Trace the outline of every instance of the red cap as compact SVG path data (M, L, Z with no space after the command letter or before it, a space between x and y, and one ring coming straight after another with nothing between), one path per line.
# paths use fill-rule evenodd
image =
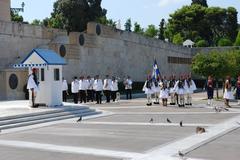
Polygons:
M32 72L36 72L36 70L38 69L34 68L33 67Z

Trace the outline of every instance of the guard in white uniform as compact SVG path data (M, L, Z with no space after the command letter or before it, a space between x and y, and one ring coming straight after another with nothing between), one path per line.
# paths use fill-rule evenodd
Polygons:
M185 105L192 105L192 96L193 92L197 89L195 83L192 79L190 75L189 74L186 80L185 79L185 83L184 87L185 85L186 97L186 101Z
M161 87L160 96L161 100L162 98L162 102L163 106L167 106L167 102L169 95L169 91L166 83L163 83L163 86Z
M99 75L96 75L96 79L95 79L93 87L96 93L96 98L97 104L101 104L102 102L102 98L103 84L102 80L99 78Z
M28 77L27 88L30 92L30 99L32 100L32 104L31 107L37 107L35 104L35 99L37 92L39 89L38 84L39 86L39 83L37 79L36 72L37 71L34 67L32 70L32 75L31 73Z
M111 90L111 95L113 102L115 102L118 90L118 79L117 81L115 77L112 77L112 81Z
M105 77L103 86L104 94L106 97L106 103L110 103L111 95L112 81L109 77L109 75L106 75L106 79Z
M150 106L152 105L152 94L154 93L153 88L153 82L151 76L148 76L146 81L145 82L144 87L143 85L143 90L147 96L147 104L145 105Z
M173 74L170 78L170 80L168 86L171 99L170 101L170 105L175 105L176 103L176 93L174 89L174 87L176 83L175 77Z
M92 77L88 76L87 77L86 83L87 87L87 102L91 101L92 103L93 101L94 98L93 97L93 86L94 80L90 78Z
M86 92L87 88L86 79L84 79L84 76L81 76L79 82L79 89L80 103L84 102L85 104L86 102Z
M160 89L160 77L156 77L158 78L154 81L154 88L153 86L154 90L155 100L154 104L159 104Z
M74 99L74 103L77 104L78 102L79 87L79 81L76 76L75 78L74 76L74 79L71 83L71 91L73 95Z
M67 102L68 88L67 80L63 79L65 78L63 76L62 83L62 90L63 102Z

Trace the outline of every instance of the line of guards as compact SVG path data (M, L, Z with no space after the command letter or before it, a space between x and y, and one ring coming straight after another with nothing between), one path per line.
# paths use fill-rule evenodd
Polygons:
M162 79L159 77L153 80L152 76L148 76L143 87L143 90L147 96L147 106L151 106L152 104L152 98L154 95L155 99L154 104L159 104L159 99L162 99L162 102L163 106L167 106L167 102L170 95L170 105L176 105L176 102L177 103L179 107L183 107L186 105L192 105L192 96L193 92L197 89L195 83L192 79L190 74L188 75L184 75L186 76L181 75L177 81L175 75L172 75L168 81L165 75ZM236 98L238 101L238 105L240 105L240 76L238 76L235 86L232 86L231 80L231 76L227 76L224 83L224 92L223 96L225 105L227 107L231 107L229 104L229 100L232 100ZM213 106L214 87L214 83L213 79L210 75L207 80L204 87L207 91L207 95L208 99L207 105Z
M154 94L155 100L154 104L159 104L159 99L162 99L162 102L163 106L167 106L167 102L170 95L170 105L174 105L178 104L179 107L183 107L186 105L192 105L192 96L193 92L197 89L194 81L192 80L191 75L184 75L186 76L181 75L178 80L177 80L175 75L172 75L169 79L169 81L164 75L163 78L159 77L155 79L153 79L151 75L149 76L148 76L143 87L143 90L147 96L147 106L151 106L152 104L152 97ZM185 100L186 97L186 102Z
M93 78L89 77L91 76L83 77L85 76L80 76L79 79L76 77L74 77L72 82L71 83L71 91L73 95L73 99L75 104L79 103L85 103L91 101L92 103L95 99L98 105L102 103L102 98L103 94L105 95L106 99L106 103L110 103L111 98L112 99L114 103L115 101L120 99L120 94L118 91L118 82L117 78L113 76L111 79L108 74L103 81L98 74ZM127 99L132 99L132 83L133 83L129 75L127 77L124 81L126 96ZM67 101L68 90L68 86L67 81L63 78L62 84L63 98L63 102Z

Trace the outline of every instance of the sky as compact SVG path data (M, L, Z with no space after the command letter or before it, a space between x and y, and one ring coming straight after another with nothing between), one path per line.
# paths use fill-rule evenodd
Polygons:
M184 5L188 5L191 4L191 0L102 0L102 7L107 9L107 18L112 18L115 22L120 20L122 28L127 19L131 17L132 23L137 22L144 28L151 24L158 26L162 18L167 19L169 18L169 14L173 13L176 10L180 8ZM49 17L53 9L53 3L57 0L11 0L11 8L20 7L22 2L25 2L25 12L20 14L24 17L24 21L32 22L33 19L44 19L45 17ZM208 6L217 6L221 7L226 8L230 6L234 7L240 12L240 4L240 0L208 0ZM240 14L238 12L238 23L240 23Z

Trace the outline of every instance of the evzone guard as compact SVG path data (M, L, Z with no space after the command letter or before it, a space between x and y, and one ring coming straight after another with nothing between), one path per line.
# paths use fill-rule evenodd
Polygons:
M160 93L160 97L162 100L162 102L163 106L167 106L167 101L169 96L169 92L168 87L166 82L165 84L163 80L161 89Z
M168 84L170 96L171 100L170 98L170 105L175 105L176 103L176 97L177 99L175 88L174 90L175 83L176 85L176 80L174 75L173 74L170 78L169 84Z
M185 88L183 87L185 86L184 77L181 75L179 79L176 83L174 89L178 95L178 105L179 107L183 107L185 106L184 101Z
M153 84L154 86L151 76L148 76L146 81L145 82L144 87L143 85L143 90L147 96L147 104L145 105L150 106L152 105L152 98L151 97L154 92L153 89Z
M27 89L31 91L30 97L31 97L32 102L31 107L37 107L35 103L35 100L37 92L39 89L38 85L39 83L37 79L36 72L37 71L36 68L33 68L32 71L32 73L28 76Z
M156 77L158 78L153 82L153 88L155 99L154 105L155 104L159 104L160 92L161 88L160 87L160 77Z
M193 92L197 89L194 81L192 80L191 75L188 75L186 81L185 79L185 83L184 87L185 85L186 97L186 101L185 105L192 105L192 96Z

